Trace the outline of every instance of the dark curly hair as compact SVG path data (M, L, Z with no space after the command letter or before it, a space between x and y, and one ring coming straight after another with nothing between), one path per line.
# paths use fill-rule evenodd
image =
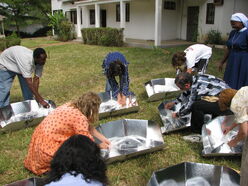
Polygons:
M178 66L184 65L186 61L186 56L185 58L186 54L185 52L178 52L174 54L172 58L172 66L175 68Z
M35 58L39 58L41 54L45 54L46 56L46 51L42 48L36 48L33 52L33 57Z
M81 173L83 175L86 182L90 182L92 180L98 181L106 185L108 181L106 174L106 165L102 158L100 154L100 149L95 142L94 142L87 137L83 135L73 135L64 142L57 151L54 156L52 160L50 165L51 169L45 178L37 180L37 186L47 184L51 182L60 180L62 176L66 173L70 173L72 175L76 176Z
M120 86L120 92L122 92L122 86L123 88L122 82L123 84L122 78L123 80L123 76L125 73L125 66L120 62L122 61L117 60L112 62L111 62L109 66L109 69L107 70L107 74L106 74L108 79L110 79L110 78L115 80L116 82L115 77L115 76L119 76Z

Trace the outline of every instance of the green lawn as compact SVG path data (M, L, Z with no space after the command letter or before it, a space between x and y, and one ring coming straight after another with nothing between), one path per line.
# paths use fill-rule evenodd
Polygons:
M130 88L136 94L140 108L139 112L117 117L108 118L104 120L100 120L96 125L110 121L127 118L153 120L159 124L162 125L157 109L157 107L163 100L151 103L147 102L147 97L144 86L145 82L155 78L171 77L175 77L175 71L171 66L171 57L174 52L183 50L186 46L164 49L121 48L113 47L106 47L85 45L77 43L54 45L48 46L43 44L54 43L60 43L48 39L40 38L36 39L26 39L22 40L22 45L33 48L37 46L44 46L49 54L41 82L40 91L44 98L53 100L58 106L81 95L83 93L89 91L100 92L104 91L105 83L105 78L102 73L101 64L107 52L116 51L122 52L130 63L129 68L129 74L131 83ZM182 162L188 161L221 165L240 170L240 157L228 157L206 158L201 157L202 144L191 143L183 140L182 136L189 134L189 131L185 130L163 136L166 146L163 150L133 158L122 162L114 163L108 166L108 175L111 185L127 185L129 186L146 185L153 171ZM23 167L23 161L27 152L28 145L34 128L26 129L6 134L0 135L0 185L12 182L17 180L35 176ZM219 49L214 49L212 58L209 65L208 72L222 78L222 74L217 72L217 62L222 58L224 51ZM11 102L22 101L21 91L16 79L11 92Z

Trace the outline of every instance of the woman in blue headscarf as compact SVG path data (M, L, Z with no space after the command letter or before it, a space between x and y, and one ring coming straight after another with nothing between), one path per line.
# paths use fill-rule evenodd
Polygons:
M236 13L231 16L231 25L234 30L231 31L226 46L227 44L227 50L224 56L224 57L219 64L219 71L222 71L223 66L226 61L227 61L227 63L224 75L224 81L232 88L237 90L244 86L248 86L248 28L248 19L244 14L240 13Z

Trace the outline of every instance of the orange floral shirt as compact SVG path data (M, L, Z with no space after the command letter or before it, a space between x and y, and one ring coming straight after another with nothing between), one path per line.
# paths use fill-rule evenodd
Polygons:
M89 122L87 118L77 109L72 107L67 103L57 108L48 115L37 127L34 132L30 143L28 153L26 158L24 162L25 167L34 173L38 175L42 174L50 170L50 162L54 154L65 140L66 140L71 136L76 134L80 134L84 135L88 137L92 140L94 140L92 136L89 131Z

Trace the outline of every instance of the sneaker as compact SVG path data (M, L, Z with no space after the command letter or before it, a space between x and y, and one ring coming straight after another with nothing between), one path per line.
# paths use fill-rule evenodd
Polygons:
M202 141L202 136L199 134L190 134L192 135L184 136L183 135L183 139L187 141L189 141L195 143L201 143Z

